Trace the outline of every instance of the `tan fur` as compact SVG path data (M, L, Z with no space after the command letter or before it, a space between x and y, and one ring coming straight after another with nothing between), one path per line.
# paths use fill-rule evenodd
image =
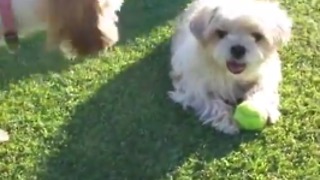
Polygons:
M124 0L12 0L13 8L19 35L28 34L39 30L43 30L47 31L48 47L69 47L68 52L69 51L77 55L85 55L94 54L106 48L111 46L118 41L118 34L117 27L115 23L115 13L120 7L123 1ZM1 24L0 31L3 28Z

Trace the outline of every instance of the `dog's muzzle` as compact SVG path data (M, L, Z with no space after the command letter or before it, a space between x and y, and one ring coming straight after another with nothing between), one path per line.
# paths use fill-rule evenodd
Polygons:
M242 62L239 62L239 61L235 59L230 59L232 60L228 60L226 63L227 69L233 74L238 74L242 73L245 69L246 67L246 63Z
M243 58L246 53L246 48L244 46L240 45L235 45L231 47L230 50L231 55L236 59L240 59Z
M226 63L227 69L233 74L238 74L242 73L245 69L246 67L246 63L242 60L246 53L246 49L244 46L240 45L235 45L230 47L230 53L232 57Z

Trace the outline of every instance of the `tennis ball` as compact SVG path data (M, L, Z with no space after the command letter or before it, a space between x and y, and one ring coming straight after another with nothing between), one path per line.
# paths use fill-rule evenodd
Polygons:
M267 122L267 114L259 110L259 107L258 107L251 102L249 101L244 101L237 106L235 110L234 117L235 121L239 124L240 128L246 130L262 130L265 126Z

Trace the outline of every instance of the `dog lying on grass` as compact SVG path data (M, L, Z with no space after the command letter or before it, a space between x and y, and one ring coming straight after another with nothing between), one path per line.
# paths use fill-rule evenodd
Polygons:
M171 46L172 57L171 62L171 76L174 88L169 94L173 101L180 104L185 108L189 107L195 110L203 124L207 124L220 131L229 134L235 134L239 132L239 127L233 118L233 113L236 105L243 100L251 101L255 104L261 104L263 110L268 116L269 123L274 123L279 119L280 113L278 109L279 103L278 87L282 78L281 71L281 63L278 50L290 40L292 23L285 10L281 9L278 3L265 0L194 0L178 18L176 27Z

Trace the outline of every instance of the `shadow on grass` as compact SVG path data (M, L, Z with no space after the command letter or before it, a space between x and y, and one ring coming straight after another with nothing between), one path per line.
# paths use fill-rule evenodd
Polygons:
M15 57L9 54L5 47L0 48L0 89L6 89L10 83L14 83L33 74L45 74L49 72L59 72L65 70L76 63L81 63L84 59L79 58L75 61L71 61L62 56L60 52L51 52L45 51L44 44L45 46L45 38L44 33L37 33L39 34L22 39L22 46L20 49L18 58ZM160 25L170 19L174 18L179 11L184 8L185 4L191 0L176 0L169 3L166 1L144 0L131 0L125 2L119 15L120 17L119 31L121 38L119 44L122 44L127 42L142 34L147 34L154 27Z
M45 50L45 38L44 33L39 33L32 36L22 39L20 48L16 56L8 53L7 49L4 46L0 48L0 90L6 89L10 83L15 83L22 79L27 78L31 75L36 74L45 74L51 72L59 72L65 70L72 65L76 63L80 63L82 60L71 61L62 56L60 52L54 51L49 52Z
M137 37L144 34L148 34L155 27L161 25L174 18L183 10L188 2L191 2L191 0L171 0L173 1L165 0L128 0L124 3L119 16L119 22L120 40L119 44L122 44L132 40Z
M155 51L116 77L107 84L101 87L91 99L77 107L71 121L62 131L67 134L67 139L56 154L49 158L45 167L46 171L39 174L39 179L53 180L57 179L100 180L122 180L159 179L164 177L186 161L192 155L196 154L201 161L208 161L223 157L236 149L241 143L251 140L254 136L249 134L233 137L217 134L210 128L203 127L188 113L181 110L180 106L174 105L167 97L166 91L171 88L168 76L167 58L168 50L168 41L155 49ZM55 141L62 141L58 137Z

